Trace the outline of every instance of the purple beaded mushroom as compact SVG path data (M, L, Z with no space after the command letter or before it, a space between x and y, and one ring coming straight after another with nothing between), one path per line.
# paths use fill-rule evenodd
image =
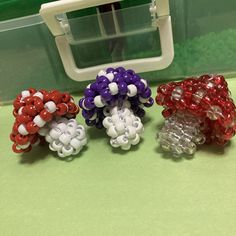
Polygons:
M82 114L85 119L86 124L89 126L96 126L97 128L101 128L105 127L107 134L111 137L110 142L113 147L120 147L124 150L129 150L131 146L139 143L141 135L143 131L143 125L140 118L144 117L145 113L143 108L152 106L154 101L151 97L151 90L148 85L147 81L143 79L132 70L126 70L122 67L117 68L109 68L104 71L100 71L96 77L96 81L88 85L84 92L84 97L78 102L82 110Z

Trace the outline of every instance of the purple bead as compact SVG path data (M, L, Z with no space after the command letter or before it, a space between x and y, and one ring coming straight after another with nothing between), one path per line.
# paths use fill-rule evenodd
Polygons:
M83 102L85 98L81 98L79 101L79 106L82 110L83 108Z
M92 110L82 110L82 115L85 119L89 119L94 115L95 111L94 109Z
M98 83L97 88L98 92L101 93L101 91L107 89L108 88L108 84L106 83L100 82L102 83Z
M119 67L115 69L116 72L121 73L125 73L126 71L124 67Z
M101 129L103 128L102 120L101 122L100 120L95 124L96 128Z
M131 85L131 82L132 78L131 80L132 76L129 74L125 74L123 78L125 83L129 85L130 83Z
M136 74L134 75L130 78L130 82L131 84L135 84L136 82L140 81L140 77Z
M96 124L96 120L92 120L86 119L85 121L86 125L91 126L95 125Z
M107 89L103 90L100 92L100 94L102 97L105 102L106 100L106 102L111 100L112 98L112 96L109 90Z
M87 97L95 97L96 95L95 91L91 89L86 88L84 91L84 96Z
M92 89L94 91L98 91L97 88L98 84L99 83L95 82L90 85L90 89Z
M153 98L150 97L148 101L149 102L144 103L143 105L146 107L151 107L154 103L154 102Z
M115 71L115 69L113 68L107 68L106 71L106 73L111 73Z
M110 83L109 79L105 76L101 76L97 78L96 81L99 85L99 83L104 83L109 84Z
M112 82L119 83L124 81L123 76L119 74L116 74Z
M136 88L137 86L138 94L144 93L145 89L145 87L144 83L140 82L142 81L137 81L135 84Z
M144 98L149 98L151 95L151 89L150 88L146 88L145 91L140 95Z
M95 108L94 99L91 97L87 98L85 98L84 101L84 109L90 109L88 110Z
M141 118L145 116L145 112L144 109L140 108L139 108L136 113L136 115L140 117Z
M126 71L126 72L131 75L133 76L135 73L133 70L129 69Z
M121 82L118 84L119 94L122 95L126 95L128 91L127 84L125 82Z

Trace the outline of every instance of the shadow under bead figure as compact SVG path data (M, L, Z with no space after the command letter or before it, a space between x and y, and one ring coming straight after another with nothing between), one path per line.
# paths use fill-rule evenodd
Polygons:
M205 144L211 144L224 145L235 135L236 127L236 112L235 105L230 95L227 83L224 77L220 75L204 75L197 78L189 78L179 82L173 82L166 84L160 85L157 89L156 103L164 107L165 108L162 113L165 119L165 124L161 131L159 132L158 137L161 147L166 151L172 152L174 156L179 156L183 154L193 155L197 149L197 145Z
M85 119L86 124L89 126L95 126L98 128L106 128L107 135L111 137L110 142L111 146L118 148L119 147L124 150L129 150L132 145L137 145L139 142L144 129L140 118L142 118L145 114L144 107L148 107L152 106L154 102L151 96L151 90L148 85L147 81L143 79L132 70L126 70L122 67L117 68L109 68L104 71L100 71L97 76L95 82L88 85L84 92L84 97L79 102L80 109L83 109L82 114Z

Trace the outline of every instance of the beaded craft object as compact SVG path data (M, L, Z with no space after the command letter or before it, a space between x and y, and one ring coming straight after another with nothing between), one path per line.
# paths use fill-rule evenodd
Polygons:
M80 109L83 109L82 114L85 119L86 124L89 126L96 126L97 128L101 128L105 127L107 134L111 137L110 144L115 148L120 147L124 150L129 150L131 146L139 143L141 135L143 131L143 125L140 118L142 118L145 114L144 108L152 106L154 102L151 96L151 90L148 85L146 80L143 79L132 70L126 70L122 67L117 68L109 68L104 71L100 71L96 77L96 81L88 85L84 92L84 97L79 102Z
M183 154L194 154L198 145L206 143L207 144L225 145L235 134L236 128L236 108L229 91L227 83L224 77L220 75L204 75L197 78L191 78L184 80L181 82L173 82L159 86L157 89L156 103L164 107L165 108L162 113L165 119L165 125L159 133L158 136L161 147L166 151L170 151L176 156Z
M87 141L84 127L78 125L75 119L74 119L79 112L79 107L74 102L73 98L67 93L61 93L56 90L51 91L41 90L38 91L31 88L31 89L23 91L18 95L13 104L14 108L13 113L15 120L10 138L14 143L12 147L14 152L19 153L29 152L32 148L34 146L45 140L49 143L50 150L57 152L59 157L63 159L69 156L78 154Z

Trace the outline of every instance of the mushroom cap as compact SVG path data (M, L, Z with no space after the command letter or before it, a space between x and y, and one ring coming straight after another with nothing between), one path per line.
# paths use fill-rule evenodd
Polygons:
M87 86L87 87L84 91L84 97L79 101L79 105L82 110L82 114L85 119L87 125L92 126L94 125L98 128L103 128L102 122L109 113L109 109L115 106L122 107L129 107L133 112L136 116L143 117L145 114L144 107L149 107L153 105L153 100L151 97L151 90L148 85L147 81L142 78L132 70L127 70L122 67L116 68L107 68L106 71L100 71L97 76L95 81Z

